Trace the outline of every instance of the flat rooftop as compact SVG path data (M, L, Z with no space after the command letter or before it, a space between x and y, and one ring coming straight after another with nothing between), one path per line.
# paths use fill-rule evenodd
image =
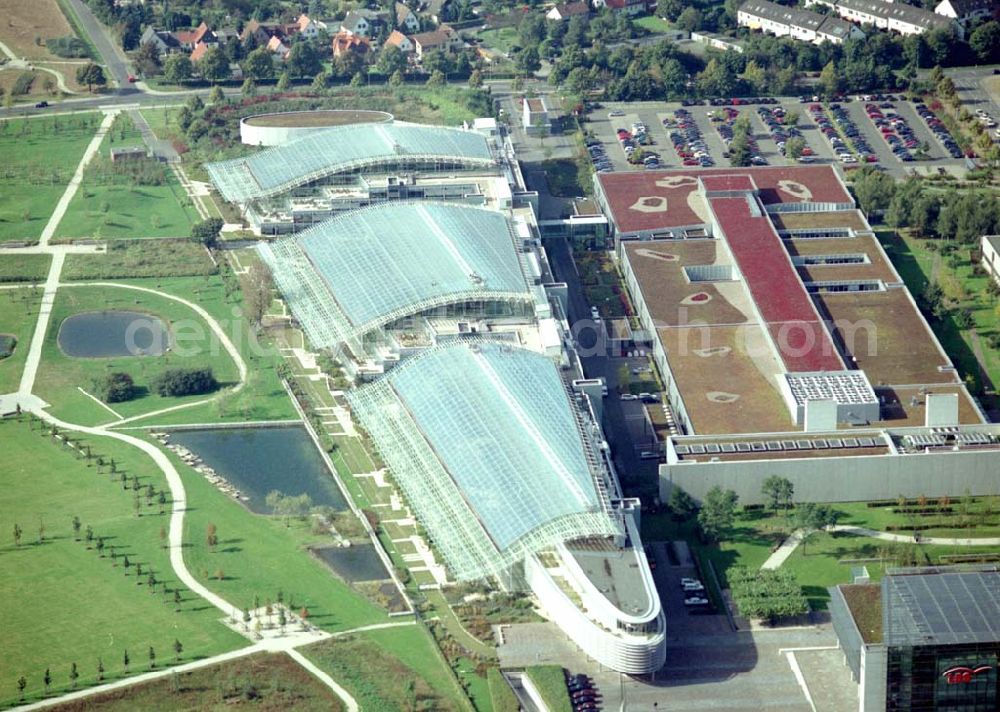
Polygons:
M832 166L776 166L749 168L678 169L674 170L606 173L597 175L598 186L619 233L668 230L708 224L708 210L698 190L700 178L719 176L751 176L762 202L766 205L801 203L854 204L853 200Z
M799 231L823 229L841 229L845 228L857 232L871 232L871 228L859 210L848 210L844 211L808 212L794 212L772 213L772 221L778 231Z
M634 548L620 549L610 545L587 547L585 542L578 542L567 544L567 549L593 584L614 605L626 613L634 615L640 614L648 610L651 603L645 587L641 582L638 554Z
M889 646L952 645L981 643L994 643L1000 640L1000 571L993 565L967 570L948 567L904 570L885 576L882 581L883 642Z
M838 586L865 644L881 643L883 637L882 622L881 589L880 584L848 584Z

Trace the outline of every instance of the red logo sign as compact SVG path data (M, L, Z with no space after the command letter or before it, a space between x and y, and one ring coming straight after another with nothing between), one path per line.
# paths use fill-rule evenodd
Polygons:
M948 685L957 684L967 684L973 681L979 674L990 670L992 666L980 666L976 668L962 667L955 667L943 672L942 675L946 680Z

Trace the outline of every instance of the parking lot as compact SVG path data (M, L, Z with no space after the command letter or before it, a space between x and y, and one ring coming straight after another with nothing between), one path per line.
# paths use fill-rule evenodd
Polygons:
M698 137L704 144L704 153L718 166L730 166L723 140L710 116L722 112L723 107L703 105L683 107L676 102L605 102L588 115L587 128L599 142L607 161L607 169L616 171L645 170L645 166L630 164L616 134L620 128L630 132L633 124L644 124L652 144L643 148L656 154L659 168L681 168L685 158L676 154L670 134L678 129L673 125L664 126L664 118L671 122L677 121L676 110L683 108L698 131ZM933 171L940 167L952 170L965 170L965 158L953 158L917 112L913 104L894 95L891 108L880 108L884 114L900 118L912 133L919 147L927 147L926 155L912 153L915 160L905 161L896 155L878 127L869 117L865 107L866 101L854 97L838 104L857 130L858 136L877 159L877 165L897 178L915 172ZM786 115L793 113L798 116L796 126L812 154L810 162L843 164L837 157L829 142L820 132L809 111L812 101L803 102L798 98L782 98L775 104L754 104L731 107L750 118L752 134L758 149L757 154L770 165L790 165L795 161L782 155L776 142L758 110L762 106L770 111L779 106ZM830 115L830 104L823 103L823 114ZM887 103L883 97L877 104Z

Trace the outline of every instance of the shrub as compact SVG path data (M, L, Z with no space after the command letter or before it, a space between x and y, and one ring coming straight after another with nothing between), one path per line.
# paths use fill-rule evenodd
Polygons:
M60 57L67 58L90 58L91 54L89 49L85 42L74 36L66 36L54 38L47 40L46 45L50 52Z
M111 372L102 378L94 379L93 388L98 398L107 403L125 402L135 397L136 391L133 379L129 374L122 372Z
M19 75L10 91L11 95L27 95L30 91L35 78L34 74L30 72L26 72Z
M152 380L152 389L161 396L168 397L175 397L208 393L217 389L219 385L210 368L179 368L168 370Z
M3 359L7 358L13 354L17 341L15 336L4 334L0 336L0 359Z

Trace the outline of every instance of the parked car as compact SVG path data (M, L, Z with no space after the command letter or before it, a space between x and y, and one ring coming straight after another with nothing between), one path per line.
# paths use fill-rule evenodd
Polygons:
M46 108L50 105L49 104L48 102L43 100L35 104L35 108L41 109L42 108Z

